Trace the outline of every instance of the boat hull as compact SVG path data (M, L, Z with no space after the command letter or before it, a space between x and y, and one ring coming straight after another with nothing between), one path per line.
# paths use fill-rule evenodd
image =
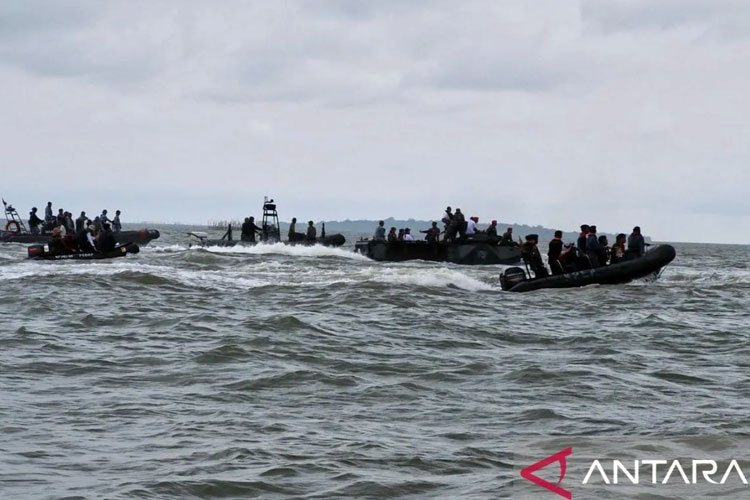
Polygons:
M160 237L159 231L151 229L144 229L135 231L124 231L117 233L113 233L116 242L121 244L130 243L136 243L142 246L146 245L151 241ZM47 234L45 235L39 234L37 235L29 233L20 233L5 231L0 231L0 242L9 243L28 243L49 244L51 240L51 236Z
M124 257L128 254L135 254L139 253L139 246L133 243L129 243L116 248L113 251L104 253L92 252L84 252L64 254L43 253L38 255L30 256L28 260L46 261L85 260L103 260Z
M606 285L621 284L659 273L662 268L667 265L675 258L676 254L674 247L665 244L653 248L643 256L612 265L535 279L526 279L514 284L507 283L501 274L501 285L504 290L514 292L525 292L548 288L569 288L580 287L595 284Z
M484 241L469 241L455 244L443 243L432 244L422 241L377 242L364 240L355 243L355 251L377 261L398 262L412 260L419 260L445 262L467 265L517 264L521 258L521 253L519 247L511 246L502 246Z
M286 245L297 246L306 246L321 245L329 247L341 247L346 241L344 236L340 234L333 234L325 237L320 237L313 241L304 239L282 242ZM223 247L246 246L252 246L264 243L259 241L254 242L250 241L234 240L198 238L198 245L206 247L215 246Z

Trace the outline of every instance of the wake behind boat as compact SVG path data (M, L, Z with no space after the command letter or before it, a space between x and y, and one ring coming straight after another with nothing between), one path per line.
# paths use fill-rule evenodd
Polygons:
M615 264L538 278L529 278L524 270L519 267L513 267L505 270L500 276L501 287L504 291L519 292L524 292L548 288L565 288L580 287L593 284L608 285L627 283L634 280L651 276L657 276L664 267L674 260L677 251L671 245L663 244L655 247L640 257L624 260Z

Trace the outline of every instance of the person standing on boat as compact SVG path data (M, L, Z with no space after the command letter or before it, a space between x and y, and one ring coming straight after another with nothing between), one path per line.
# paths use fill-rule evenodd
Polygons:
M438 227L437 222L432 222L432 226L430 229L421 231L420 232L426 234L425 241L430 244L438 243L440 233L440 229Z
M451 241L455 241L457 234L458 234L460 240L465 239L467 223L465 217L460 208L456 208L452 221L451 237Z
M312 241L313 243L316 239L317 233L317 231L314 225L314 222L312 220L308 222L307 232L306 233L306 237L307 241Z
M627 251L639 257L643 256L645 253L645 242L644 238L641 233L641 229L639 226L635 226L631 235L627 239Z
M466 224L466 229L465 233L466 237L472 237L476 235L478 231L477 225L478 221L478 217L472 216L474 217L470 217Z
M589 232L586 241L586 254L590 261L593 269L602 265L603 265L600 260L601 252L601 246L600 246L597 234L597 229L595 225L591 225L589 228Z
M80 215L76 220L75 222L75 226L76 234L80 234L82 232L86 229L86 224L88 220L86 216L85 211L82 211Z
M448 233L449 226L450 226L454 216L452 212L452 210L450 206L448 206L441 220L441 221L444 225L444 231Z
M291 220L288 231L288 241L292 242L297 240L296 229L296 225L297 221L296 217Z
M526 242L522 245L521 252L523 260L531 269L533 271L536 278L541 278L546 277L549 275L547 270L543 263L541 255L538 249L538 235L534 234L530 234L526 236Z
M262 231L254 222L254 217L250 217L245 219L245 221L242 226L241 241L256 243L255 237L256 233L261 233Z
M493 219L490 225L486 230L487 236L488 241L493 242L497 242L498 238L497 229L497 221Z
M581 256L585 256L586 254L587 239L589 231L589 224L584 224L580 226L581 231L577 240L577 248Z
M39 227L43 222L37 215L37 208L33 207L30 213L29 219L28 221L31 234L39 234Z
M553 275L563 274L563 267L559 259L563 249L563 243L562 239L563 233L559 230L555 230L554 237L549 243L548 256L548 264Z
M118 208L116 211L114 219L112 220L112 224L114 232L117 233L121 232L122 228L120 217L121 212Z
M384 225L384 221L380 220L382 221L379 221L378 226L375 231L373 238L374 241L379 242L385 242L386 240L386 233Z
M102 226L102 228L104 224L108 224L112 222L108 217L107 213L109 212L105 209L103 209L101 214L99 218L100 218L100 222Z
M54 222L55 218L53 214L52 203L51 201L48 201L47 205L45 209L45 223L49 224L53 222Z

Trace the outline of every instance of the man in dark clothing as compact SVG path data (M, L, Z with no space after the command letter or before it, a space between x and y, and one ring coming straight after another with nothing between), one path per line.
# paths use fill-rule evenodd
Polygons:
M426 234L425 241L431 244L439 242L438 241L440 233L440 229L438 227L437 222L432 222L432 226L430 229L421 231L420 232Z
M45 209L45 223L49 223L54 222L54 218L52 206L52 202L50 201L49 201Z
M39 227L43 222L37 215L37 208L33 207L30 213L29 219L28 221L31 233L32 234L39 234Z
M290 242L295 241L297 240L296 227L297 220L296 217L291 220L290 226L289 224L288 239Z
M587 238L589 231L589 225L585 224L580 226L581 231L577 240L577 244L576 246L579 252L579 255L583 256L586 255Z
M387 241L386 240L386 234L384 225L384 221L380 220L378 226L375 231L373 238L374 241L383 242Z
M502 246L517 246L517 244L513 239L513 229L512 227L508 227L506 231L502 236L502 238L500 244Z
M526 236L526 242L522 245L521 252L523 260L531 269L533 271L536 278L542 278L548 276L548 272L543 263L542 258L537 246L538 240L538 235L534 234L530 234Z
M82 211L79 217L76 219L75 224L75 230L77 234L78 234L85 230L87 225L86 223L88 219L87 218L85 212L86 211Z
M121 222L120 219L121 212L120 210L116 210L114 219L112 220L112 224L114 232L117 233L121 232L122 228ZM231 236L229 239L231 240Z
M629 252L637 257L642 257L645 253L645 242L644 238L641 233L641 228L637 226L633 228L633 232L629 236L627 240L628 254Z
M465 217L460 208L456 208L451 225L451 241L455 241L456 235L458 233L460 240L464 240L467 223Z
M99 235L98 244L98 250L103 253L111 252L115 249L116 245L116 241L114 235L111 230L111 226L107 223L103 223L103 232Z
M313 241L313 243L316 239L317 231L314 225L314 221L310 221L309 220L307 229L306 236L307 241Z
M487 229L486 232L487 236L487 240L491 242L497 242L498 238L497 231L497 221L493 220L490 225Z
M262 233L262 229L255 225L254 221L254 217L250 217L245 219L245 221L242 226L241 241L256 243L255 237L256 233Z
M591 225L586 239L586 254L588 257L592 267L593 268L599 267L601 265L600 261L601 249L596 232L598 231L595 225Z
M563 274L563 267L559 260L563 249L563 243L562 239L563 233L558 229L554 234L554 238L549 242L548 259L548 264L553 275Z
M394 242L398 241L398 238L395 227L391 227L389 232L387 236L387 241L390 242Z
M93 241L93 225L87 227L85 226L82 231L78 232L76 236L75 241L78 247L81 252L94 252L96 249L91 245L91 241ZM89 237L91 234L91 238Z

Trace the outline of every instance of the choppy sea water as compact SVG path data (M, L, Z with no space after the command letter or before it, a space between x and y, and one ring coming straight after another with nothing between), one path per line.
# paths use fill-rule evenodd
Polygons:
M135 256L103 262L28 262L22 245L0 246L0 498L512 498L513 442L523 436L670 435L749 435L750 383L750 270L747 266L749 246L676 245L678 257L657 282L516 294L500 292L497 266L466 267L420 262L397 264L375 263L344 249L285 247L187 249L181 230L161 227L163 236Z

